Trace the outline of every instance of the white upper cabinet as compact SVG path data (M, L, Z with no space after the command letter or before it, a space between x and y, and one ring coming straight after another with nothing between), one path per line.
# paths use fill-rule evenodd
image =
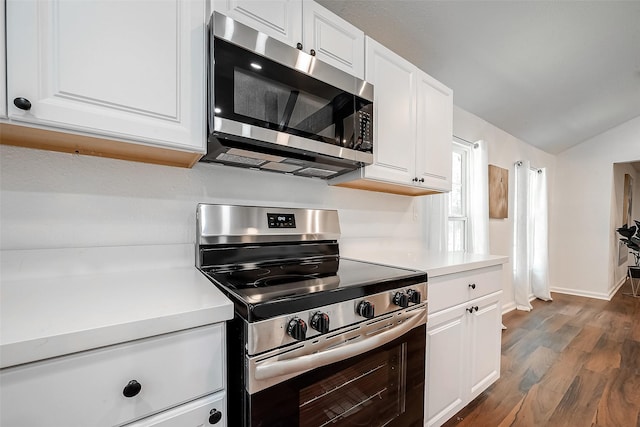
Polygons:
M419 69L414 65L371 38L366 37L366 80L374 85L374 163L362 169L331 180L331 184L348 187L408 195L422 195L451 191L451 159L452 145L453 95L451 90Z
M213 9L220 12L233 19L285 43L294 46L298 43L302 43L302 0L213 0Z
M416 176L420 184L432 189L443 191L451 191L452 134L453 130L453 93L450 89L422 71L418 70L417 79L417 130L416 153Z
M6 82L6 68L5 35L4 27L5 23L5 0L0 1L0 21L2 24L2 31L0 31L0 118L5 118L7 111Z
M365 46L363 32L349 23L313 1L305 0L303 4L303 45L306 51L314 50L316 55L319 59L364 80Z
M410 63L374 40L367 37L366 42L366 79L374 86L374 164L366 168L365 172L367 177L381 180L405 183L409 184L415 176L416 118L416 106L415 97L417 68Z
M31 124L162 147L204 153L206 140L205 131L206 86L205 75L205 1L158 0L141 2L112 0L80 1L48 0L7 0L7 79L8 115L13 124Z
M310 0L214 0L213 5L214 9L238 21L285 43L291 46L297 47L327 63L359 78L364 78L364 33L357 28L318 4Z

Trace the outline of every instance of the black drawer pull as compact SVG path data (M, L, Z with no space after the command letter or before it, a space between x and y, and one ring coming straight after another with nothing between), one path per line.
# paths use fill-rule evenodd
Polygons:
M211 424L215 424L219 422L222 418L222 413L216 409L212 409L210 412L209 423Z
M128 398L130 398L135 396L140 392L142 387L140 383L135 380L131 380L124 388L123 391L123 395Z
M16 97L13 102L16 107L22 110L26 111L30 110L32 106L31 102L27 99L22 97Z

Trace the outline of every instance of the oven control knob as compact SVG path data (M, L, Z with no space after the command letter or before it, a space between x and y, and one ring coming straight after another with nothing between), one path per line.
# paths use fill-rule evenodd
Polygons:
M307 326L303 319L298 318L294 318L289 321L287 328L287 334L296 340L301 341L306 339Z
M330 326L330 320L328 314L320 312L316 312L311 319L311 327L316 330L322 334L329 332Z
M366 318L371 319L375 316L374 305L368 301L362 301L358 304L357 309L357 313L361 316Z
M409 297L409 301L412 303L419 304L421 301L421 293L413 289L409 289L407 292L407 293Z
M393 303L398 306L405 308L408 307L409 303L409 298L405 293L401 292L396 292L393 298Z

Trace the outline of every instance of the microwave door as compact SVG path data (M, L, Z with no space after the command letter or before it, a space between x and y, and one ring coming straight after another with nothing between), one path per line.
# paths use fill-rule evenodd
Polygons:
M296 90L292 90L289 96L281 119L279 125L279 130L283 131L283 130L287 129L300 92Z
M355 104L353 95L346 93L340 93L322 107L313 112L293 127L304 132L315 135L325 135L324 140L332 144L347 146L353 146L353 134L347 138L345 134L345 120L353 120L353 109ZM353 124L348 127L353 131ZM331 136L327 136L327 131ZM348 139L350 144L346 144Z

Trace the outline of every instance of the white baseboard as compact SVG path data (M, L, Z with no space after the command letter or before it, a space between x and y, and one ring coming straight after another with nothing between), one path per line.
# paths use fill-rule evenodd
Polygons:
M593 298L597 299L606 300L611 300L611 296L616 292L614 292L610 295L606 293L594 292L567 288L557 287L553 287L549 289L552 292L583 297Z
M508 303L503 305L502 308L502 313L503 315L507 313L516 309L516 307L515 302L512 301Z

